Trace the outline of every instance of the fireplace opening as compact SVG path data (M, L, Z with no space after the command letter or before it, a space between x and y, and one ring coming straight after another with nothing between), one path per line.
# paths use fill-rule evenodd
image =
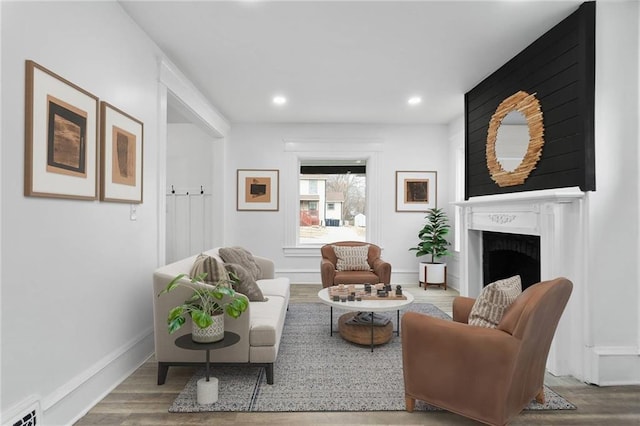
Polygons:
M483 285L485 286L495 281L516 275L520 275L522 284L522 290L540 281L540 236L503 233L483 231L482 237L483 243Z

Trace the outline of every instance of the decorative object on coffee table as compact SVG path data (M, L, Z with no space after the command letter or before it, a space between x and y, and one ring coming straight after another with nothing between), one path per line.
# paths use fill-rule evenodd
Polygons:
M379 287L373 287L376 291L372 293L368 293L360 287L354 292L350 293L347 288L340 288L340 286L336 286L328 287L328 296L335 301L336 296L338 296L338 301L341 295L347 297L352 294L356 295L360 295L362 300L405 300L408 298L401 293L393 292L390 285L388 291L385 285L380 284Z

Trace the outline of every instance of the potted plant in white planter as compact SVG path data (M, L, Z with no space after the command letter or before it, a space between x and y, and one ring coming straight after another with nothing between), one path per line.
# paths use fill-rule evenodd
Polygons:
M416 257L427 255L431 256L430 262L421 262L419 272L419 283L424 283L426 288L427 284L435 284L442 285L446 288L446 264L437 262L438 258L445 256L449 254L447 248L450 244L445 237L448 233L450 228L446 214L442 209L434 208L429 210L426 217L427 221L418 234L420 241L418 245L409 249L416 252Z
M226 280L222 280L213 285L203 282L207 274L203 273L187 281L182 279L188 276L180 273L157 295L159 296L181 286L193 290L192 296L183 303L171 309L167 319L168 329L171 334L181 328L186 321L186 314L192 318L192 340L201 343L209 343L224 339L224 312L233 318L238 318L248 307L247 299L235 293Z

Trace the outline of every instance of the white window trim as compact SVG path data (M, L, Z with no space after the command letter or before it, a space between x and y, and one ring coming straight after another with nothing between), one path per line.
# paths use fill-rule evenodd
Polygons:
M284 148L287 166L283 173L281 184L285 223L285 234L283 251L285 256L294 257L317 257L319 248L325 243L299 245L299 219L300 211L299 188L300 166L303 161L310 160L340 160L361 159L366 160L366 206L367 216L366 241L380 245L381 240L380 211L380 182L378 160L379 153L382 149L383 140L375 138L341 138L331 139L306 138L302 139L284 139Z

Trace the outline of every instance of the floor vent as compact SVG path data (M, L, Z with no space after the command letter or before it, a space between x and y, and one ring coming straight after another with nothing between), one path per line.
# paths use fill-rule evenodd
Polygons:
M5 426L34 426L43 424L42 421L42 415L39 401L30 398L22 404L22 408L18 407L14 412L15 414L11 417L11 420L2 424Z
M37 421L38 419L37 412L34 408L32 411L26 414L20 419L19 419L13 423L13 426L35 426L39 423Z

